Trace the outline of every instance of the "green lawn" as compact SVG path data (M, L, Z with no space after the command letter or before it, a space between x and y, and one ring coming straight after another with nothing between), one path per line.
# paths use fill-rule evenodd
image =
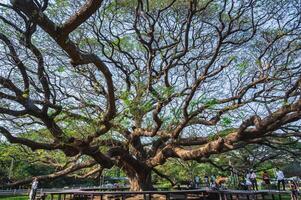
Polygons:
M286 196L282 195L281 198L281 200L291 200L291 196L289 195L284 195ZM279 196L277 195L275 195L275 200L280 200Z
M1 197L0 195L0 200L27 200L30 198L27 196L21 196L7 197ZM46 196L48 197L45 199L49 200L48 199L50 200L50 196ZM54 199L58 197L54 195Z
M17 196L15 197L0 197L1 200L28 200L28 196Z

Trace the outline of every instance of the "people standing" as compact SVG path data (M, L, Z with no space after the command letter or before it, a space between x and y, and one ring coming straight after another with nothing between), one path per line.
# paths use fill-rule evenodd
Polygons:
M199 188L200 186L200 177L199 176L195 176L194 181L195 185L194 183L194 188Z
M256 174L252 169L250 172L250 182L251 180L253 190L258 190L258 187L256 178Z
M251 175L251 174L249 171L246 175L245 180L245 185L247 188L247 190L250 190L252 185L252 183L250 179Z
M215 190L216 188L217 190L216 180L216 176L215 175L211 175L210 178L210 185L211 189Z
M204 177L205 188L206 186L207 190L210 186L209 178L206 174Z
M264 171L262 175L262 178L264 182L267 187L267 189L270 189L270 178L268 173L266 172L268 171Z
M38 186L38 179L35 177L33 180L31 188L29 195L29 199L32 200L36 199L35 198Z
M228 179L227 177L219 176L216 178L216 184L218 188L223 190L226 189L225 184Z
M290 180L289 184L291 192L291 200L298 200L298 185L295 183L297 182L291 181Z
M278 168L277 167L276 175L277 185L277 189L280 190L280 183L282 184L283 190L285 190L285 186L284 173Z

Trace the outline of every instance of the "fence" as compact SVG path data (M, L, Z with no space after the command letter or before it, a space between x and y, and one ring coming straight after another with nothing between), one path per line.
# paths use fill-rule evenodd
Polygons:
M54 192L46 192L42 194L41 199L44 200L48 197L52 200L64 200L68 199L77 200L92 200L99 199L97 200L112 199L124 200L129 199L141 199L146 200L155 199L155 196L160 196L159 200L160 199L173 200L177 199L178 200L194 199L207 200L239 200L244 199L248 200L252 199L273 200L277 199L281 200L284 194L286 197L289 193L289 191L264 190L258 191L227 190L222 190L218 191L212 190L199 190L161 191L142 191L138 192L122 191L99 192L95 191L82 191L78 190L76 191Z

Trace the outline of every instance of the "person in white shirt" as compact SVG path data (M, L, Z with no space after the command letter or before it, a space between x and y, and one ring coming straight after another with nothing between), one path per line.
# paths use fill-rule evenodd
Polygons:
M280 183L282 184L283 188L284 191L285 189L285 182L284 177L285 179L284 174L278 167L276 173L277 187L279 191L280 189Z
M35 177L33 180L31 188L29 195L29 199L32 200L36 199L35 198L38 186L38 179Z
M247 188L247 190L251 190L252 183L250 179L251 174L249 171L246 175L245 180L245 185Z
M250 177L249 177L252 184L253 191L254 190L256 190L254 189L258 190L258 186L256 178L256 174L252 169L250 172Z
M195 188L199 188L200 186L200 177L199 176L195 176L194 180L195 186Z

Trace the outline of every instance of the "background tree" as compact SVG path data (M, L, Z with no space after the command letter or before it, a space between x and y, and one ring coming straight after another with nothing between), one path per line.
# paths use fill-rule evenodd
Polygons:
M78 161L55 174L59 176L83 168L98 165L102 168L110 168L115 165L122 169L129 177L132 190L152 190L151 172L155 167L163 164L170 158L205 161L213 155L237 149L251 143L259 143L277 137L299 138L300 118L301 114L300 85L300 29L301 15L299 3L293 0L264 1L260 0L234 1L195 0L185 1L168 0L164 1L132 0L117 1L103 0L72 1L36 0L13 0L9 3L0 3L1 8L0 17L1 22L0 39L1 43L0 62L2 68L0 72L1 122L0 131L9 142L24 145L34 150L60 151ZM48 137L32 138L25 137L27 132L45 132Z
M72 186L84 186L99 184L99 174L101 171L98 166L89 167L88 163L84 165L80 164L76 164L78 157L68 158L61 152L55 151L49 152L42 150L32 151L28 148L23 146L9 144L2 142L0 145L0 187L9 187L20 186L29 187L32 177L39 177L41 187L63 187L67 185ZM84 160L80 161L84 163Z
M228 177L227 186L229 188L237 189L239 186L238 182L232 183L230 179L234 175L241 179L246 176L246 175L251 168L257 173L257 176L260 180L263 171L268 171L272 179L275 178L276 167L281 168L284 172L285 176L288 178L295 176L299 176L300 172L300 142L297 140L293 140L285 138L275 140L275 138L272 140L266 141L259 144L253 144L231 151L210 156L210 158L202 158L198 160L190 161L184 161L177 158L170 159L163 165L156 167L154 170L164 174L161 178L159 182L167 186L174 186L178 184L182 184L187 183L193 180L195 176L200 176L202 181L204 181L204 176L210 177L211 175Z

